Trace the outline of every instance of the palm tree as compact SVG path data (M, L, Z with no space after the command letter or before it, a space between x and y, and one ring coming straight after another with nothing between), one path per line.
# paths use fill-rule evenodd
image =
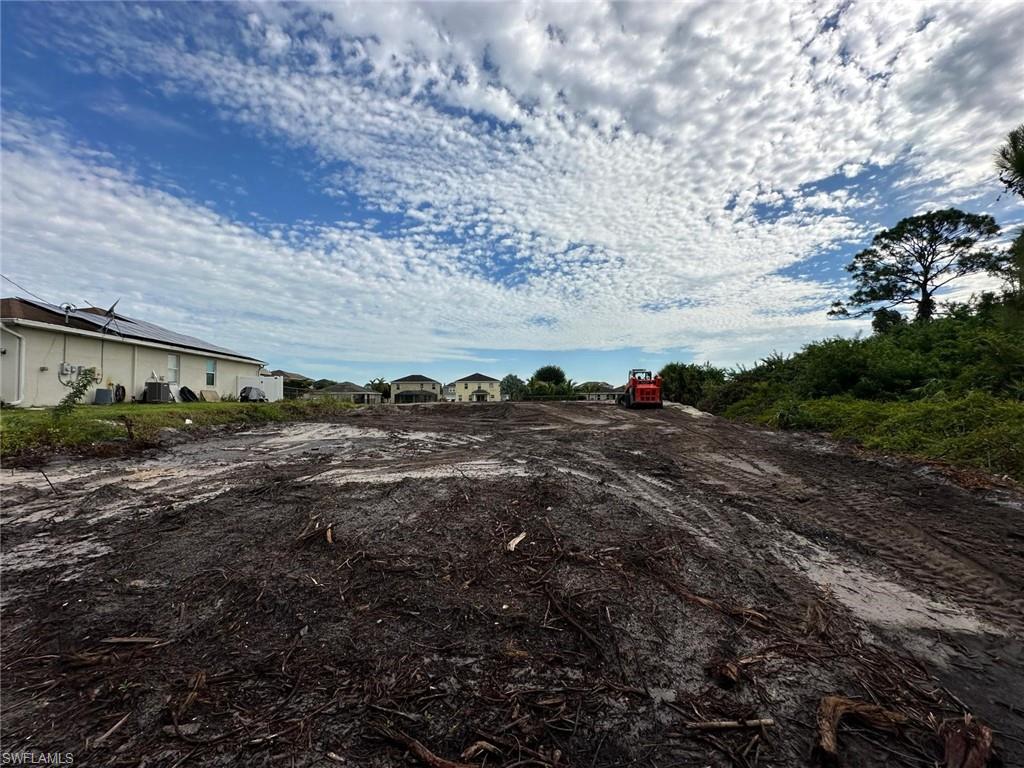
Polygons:
M996 167L999 172L999 179L1005 185L1007 190L1014 192L1024 198L1024 123L1010 132L1007 137L1006 143L997 150L995 160Z

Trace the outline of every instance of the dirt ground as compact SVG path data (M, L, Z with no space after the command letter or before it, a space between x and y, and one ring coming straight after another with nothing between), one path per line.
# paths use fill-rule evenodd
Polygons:
M996 755L1008 766L1024 763L1024 496L1009 488L965 489L927 467L863 454L816 437L757 430L679 407L634 412L599 403L417 406L355 410L331 423L279 425L188 441L135 458L76 460L2 473L2 750L72 753L78 766L357 766L801 766L830 758L816 748L822 698L843 696L888 712L882 719L847 717L838 728L838 753L845 766L944 765L941 723L970 714L993 730ZM694 724L771 718L771 724L709 729Z

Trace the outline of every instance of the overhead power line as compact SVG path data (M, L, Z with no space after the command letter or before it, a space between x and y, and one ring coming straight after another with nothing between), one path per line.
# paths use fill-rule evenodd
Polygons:
M7 276L0 273L0 277L7 281L28 294L34 298L45 303L50 304L52 303L34 293Z

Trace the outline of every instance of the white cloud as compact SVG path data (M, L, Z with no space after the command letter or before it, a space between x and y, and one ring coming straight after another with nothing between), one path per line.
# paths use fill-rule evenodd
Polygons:
M385 236L367 226L279 226L281 236L220 217L207 207L142 185L107 158L91 157L21 122L5 145L3 245L20 274L44 272L52 285L127 294L166 313L169 325L211 305L235 322L237 345L250 349L257 338L270 356L289 349L297 333L311 358L418 359L465 355L476 349L668 348L686 346L711 359L778 337L787 346L837 330L822 313L837 286L777 273L867 234L861 210L878 205L875 194L851 183L831 193L812 189L821 179L901 163L915 185L929 185L929 194L966 199L991 180L991 150L1024 112L1024 58L1013 41L1024 38L1024 16L1010 3L960 8L944 4L735 5L731 4L354 4L310 7L255 5L197 26L189 17L137 24L122 11L89 5L52 38L55 47L98 71L117 71L210 101L230 121L316 153L325 164L323 187L353 189L371 209L407 215L410 226ZM95 266L112 263L119 269L99 278ZM757 216L757 205L774 206L768 219ZM552 322L529 323L539 313Z

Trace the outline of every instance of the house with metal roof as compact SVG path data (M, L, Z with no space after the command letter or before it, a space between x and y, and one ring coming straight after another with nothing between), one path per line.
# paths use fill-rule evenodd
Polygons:
M261 360L115 311L116 306L106 310L94 307L78 308L68 304L60 306L23 298L4 298L0 300L0 376L2 383L0 398L6 404L24 406L51 406L59 403L81 371L92 367L100 379L87 394L85 402L141 399L146 392L160 391L172 395L185 385L198 394L205 390L212 396L237 395L243 386L261 386Z
M303 395L303 399L313 399L327 397L348 401L358 404L380 404L382 397L380 392L347 381L331 385L324 388L311 390Z
M478 402L501 401L500 380L480 373L475 373L455 381L455 402Z
M443 386L441 382L420 374L412 374L391 381L391 400L397 404L407 403L436 402L441 398Z

